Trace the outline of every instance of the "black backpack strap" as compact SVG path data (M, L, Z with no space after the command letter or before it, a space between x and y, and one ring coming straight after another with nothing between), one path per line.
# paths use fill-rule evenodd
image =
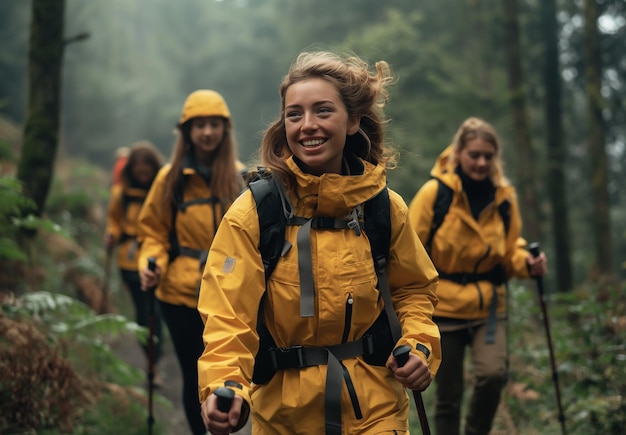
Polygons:
M506 234L508 234L509 229L510 225L510 203L507 199L498 206L498 210L501 216L504 225L505 233Z
M389 193L387 187L374 197L366 202L364 210L364 228L367 236L370 242L374 264L378 280L378 288L383 297L384 307L391 332L394 342L398 341L402 335L402 329L394 309L391 297L386 271L389 254L391 235L391 215Z
M276 210L282 210L282 204L279 192L270 174L261 171L248 185L256 204L260 231L259 251L260 250L265 273L265 281L267 282L281 255L285 240L285 230L287 220L283 213L277 213ZM259 303L256 328L259 336L259 349L255 357L255 361L252 381L257 384L265 384L271 379L275 372L270 353L270 349L275 348L276 344L263 321L264 307L266 293L264 293Z
M441 225L450 207L453 197L453 190L439 179L437 177L438 187L437 194L433 208L433 218L428 238L424 245L427 251L430 252L433 239L436 232Z
M198 259L199 263L199 267L202 272L208 256L208 250L197 249L180 245L177 235L176 228L177 212L185 212L189 206L208 203L213 205L212 210L214 225L216 231L219 224L217 216L216 205L221 202L218 197L197 198L184 202L184 191L188 175L182 174L181 182L175 188L173 198L173 202L171 206L171 227L169 235L170 249L168 253L170 263L179 256L184 256Z
M259 222L260 234L260 241L259 248L262 258L265 271L265 279L268 280L276 265L281 255L285 241L285 231L287 219L283 213L277 213L278 210L283 210L280 194L273 178L265 176L263 176L248 184L256 203Z

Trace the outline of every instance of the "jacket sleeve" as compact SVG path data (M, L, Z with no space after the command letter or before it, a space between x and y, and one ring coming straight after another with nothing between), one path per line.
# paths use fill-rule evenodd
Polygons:
M438 187L438 181L433 178L424 184L418 191L410 203L409 208L409 221L411 226L417 234L422 243L426 243L430 232L434 215L434 203L436 199Z
M169 236L172 223L172 214L171 207L165 204L163 200L165 179L169 169L169 165L160 170L155 179L142 207L138 218L137 237L141 247L138 259L138 269L141 270L146 267L148 258L152 257L156 258L158 265L161 269L162 276L165 274L169 258L168 252L170 248Z
M255 203L250 191L245 191L231 206L222 220L211 247L201 283L198 305L198 310L205 325L203 336L205 349L198 362L198 373L200 401L203 402L216 388L224 386L225 381L233 381L243 387L233 389L250 404L250 386L254 364L254 358L259 346L259 339L256 330L256 324L260 300L265 291L265 280L264 269L259 248L260 233Z
M522 227L522 223L517 198L514 193L509 199L510 205L511 203L509 230L507 234L505 266L507 277L530 278L529 272L527 266L527 258L530 255L526 248L527 243L525 239L521 237Z
M409 222L407 206L402 199L396 193L390 194L391 200L392 234L388 270L388 278L394 306L403 329L403 336L398 345L406 344L410 345L414 352L428 362L433 377L436 373L441 361L440 336L438 326L432 321L432 316L438 301L436 294L439 279L438 274L430 258ZM429 348L430 354L428 358L421 352L415 350L417 344L421 344Z
M119 184L112 187L108 207L106 234L111 234L116 242L120 239L122 231L123 211L122 197L123 189Z

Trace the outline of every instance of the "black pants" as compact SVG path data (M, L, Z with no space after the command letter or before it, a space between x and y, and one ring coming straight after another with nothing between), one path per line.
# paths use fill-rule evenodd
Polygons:
M496 326L495 343L485 343L487 323L454 331L441 331L442 362L435 378L436 384L436 409L435 422L437 435L458 435L460 431L461 404L463 400L464 382L464 364L466 347L470 347L473 376L473 388L465 423L464 435L489 435L500 400L502 390L506 383L506 363L507 359L506 338L506 320L498 319Z
M168 327L181 370L183 381L183 388L182 395L184 408L189 425L194 435L204 435L206 431L200 412L200 405L198 393L198 383L197 362L203 351L204 347L202 336L204 326L197 309L161 302L161 307L164 319Z
M135 310L135 322L139 325L145 327L150 328L150 294L141 290L139 275L137 271L121 270L121 276L122 280L129 290L132 298ZM156 299L154 299L153 324L154 343L153 352L153 360L154 364L158 363L161 355L162 333L162 328L161 311ZM150 358L148 346L142 343L142 347L147 359Z

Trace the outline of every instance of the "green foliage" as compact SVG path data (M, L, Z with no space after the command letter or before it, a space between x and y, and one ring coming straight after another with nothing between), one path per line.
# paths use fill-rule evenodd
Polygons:
M91 309L77 300L64 295L45 292L34 292L25 294L20 304L2 307L4 311L10 318L25 317L36 319L41 328L46 332L51 343L63 349L66 356L75 366L92 374L97 374L104 380L116 380L122 384L136 383L142 376L140 372L119 360L108 345L108 341L121 334L129 333L134 335L139 339L145 340L146 330L122 316L111 314L95 315Z
M52 233L62 234L60 227L48 219L44 219L29 215L25 217L21 217L25 210L32 209L34 203L28 198L21 194L21 183L14 176L0 176L0 260L23 262L27 261L27 256L18 243L18 237L20 230L40 230Z
M603 298L597 297L601 292L593 284L588 284L585 289L578 292L557 295L547 298L547 309L566 423L570 434L600 433L605 434L620 434L626 424L626 307L621 288L610 288ZM541 312L535 295L522 287L514 287L512 297L513 310L509 337L511 356L512 380L525 386L524 391L535 391L539 394L536 399L523 394L507 395L505 400L514 422L519 422L518 430L523 433L559 434L558 410L547 342Z
M626 424L626 304L622 289L615 287L599 298L600 290L592 283L587 283L580 292L550 295L546 297L548 317L567 431L571 435L601 434L605 435L621 435ZM559 435L561 431L549 352L537 290L532 282L513 281L510 285L508 340L509 346L509 380L494 422L492 434ZM433 430L435 411L435 383L422 393L429 421ZM468 357L466 361L464 413L471 393L471 365ZM418 417L413 403L410 417L411 433L420 433Z
M80 186L76 186L68 192L54 192L51 194L46 207L47 212L53 215L57 215L67 211L72 217L86 218L88 215L94 199Z
M9 143L5 140L0 140L0 162L4 161L13 162L15 161L15 157L12 151Z
M74 433L145 433L146 409L143 392L126 386L135 385L143 379L143 373L122 361L111 349L107 342L122 334L130 334L141 340L146 340L146 329L118 315L95 315L91 309L74 299L63 295L44 292L32 292L19 299L3 303L0 315L0 403L0 431L39 428L41 433L59 433L53 429ZM25 415L19 411L21 405L30 412ZM24 387L27 381L33 388ZM161 433L158 425L154 433Z

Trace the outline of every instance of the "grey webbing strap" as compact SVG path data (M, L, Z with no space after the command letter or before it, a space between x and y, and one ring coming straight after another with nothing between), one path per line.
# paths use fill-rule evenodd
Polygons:
M307 218L298 216L294 216L289 219L289 225L298 226L304 225L307 221L311 220L311 227L318 229L353 229L353 224L350 222L342 219L321 217ZM359 225L357 221L357 226Z
M487 327L485 341L488 344L493 344L495 341L495 334L497 319L496 313L497 309L498 301L498 297L497 286L493 284L493 297L489 309L489 317L487 323Z
M284 190L284 187L282 183L274 177L272 177L272 181L276 187L280 198L284 215L288 219L292 218L294 214L294 208L291 202L289 197Z
M133 238L130 246L128 252L127 256L127 260L132 261L138 248L138 243L136 239L137 238Z
M310 237L311 218L306 223L299 228L297 236L298 258L298 264L300 283L300 317L313 317L315 309L314 296L315 298L315 289L312 266L312 261Z
M326 379L325 386L325 435L342 435L341 424L341 395L343 379L343 367L339 360L328 350L328 358Z

